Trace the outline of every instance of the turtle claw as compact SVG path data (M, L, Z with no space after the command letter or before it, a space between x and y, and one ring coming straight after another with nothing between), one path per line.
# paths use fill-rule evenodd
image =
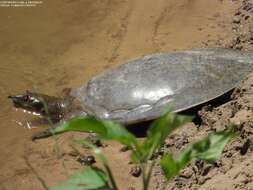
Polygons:
M46 130L41 132L35 133L34 136L33 134L31 138L32 140L33 141L34 141L38 139L46 138L51 136L54 135L50 129L48 129Z

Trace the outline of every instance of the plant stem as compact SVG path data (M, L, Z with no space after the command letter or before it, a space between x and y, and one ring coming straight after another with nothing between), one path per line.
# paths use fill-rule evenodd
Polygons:
M113 188L113 190L118 190L118 188L113 176L113 175L108 165L106 164L104 164L104 166L107 172Z
M146 164L141 163L140 166L142 170L143 187L143 190L148 190L150 180L152 172L155 162L153 160L150 167L148 170L148 172L146 172L147 166L146 168Z
M142 172L142 176L143 186L143 190L148 190L147 180L146 173L146 167L144 163L140 163L140 165Z
M149 168L146 180L146 183L147 189L150 181L150 180L152 172L155 162L153 160L150 167L151 168Z

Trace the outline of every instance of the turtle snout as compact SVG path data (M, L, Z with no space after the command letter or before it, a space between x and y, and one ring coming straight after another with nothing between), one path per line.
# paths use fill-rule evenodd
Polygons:
M22 107L22 103L24 103L24 97L20 95L12 96L11 95L7 97L10 99L11 99L15 107Z

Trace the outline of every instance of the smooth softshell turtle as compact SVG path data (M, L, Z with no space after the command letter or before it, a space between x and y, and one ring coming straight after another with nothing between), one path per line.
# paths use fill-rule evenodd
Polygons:
M93 78L79 88L70 90L69 96L58 98L36 93L28 92L25 94L8 97L12 99L15 106L34 112L45 114L45 103L51 117L56 121L78 115L94 115L99 118L113 120L125 124L132 124L157 118L165 109L168 105L172 105L172 111L177 112L183 111L216 98L233 89L241 80L245 79L247 75L253 71L253 54L229 49L215 48L217 49L198 49L194 50L170 53L163 53L145 56L141 58L130 61L105 72Z

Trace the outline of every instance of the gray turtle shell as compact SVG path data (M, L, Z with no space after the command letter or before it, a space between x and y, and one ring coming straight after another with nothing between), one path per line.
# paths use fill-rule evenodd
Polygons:
M251 72L253 71L253 54L229 49L215 48L217 49L200 49L171 53L164 53L145 56L145 57L133 60L105 72L93 78L85 85L77 89L72 91L72 95L80 101L85 112L96 116L103 119L109 119L126 124L131 124L156 118L171 104L173 112L179 112L213 99L222 95L232 89Z

